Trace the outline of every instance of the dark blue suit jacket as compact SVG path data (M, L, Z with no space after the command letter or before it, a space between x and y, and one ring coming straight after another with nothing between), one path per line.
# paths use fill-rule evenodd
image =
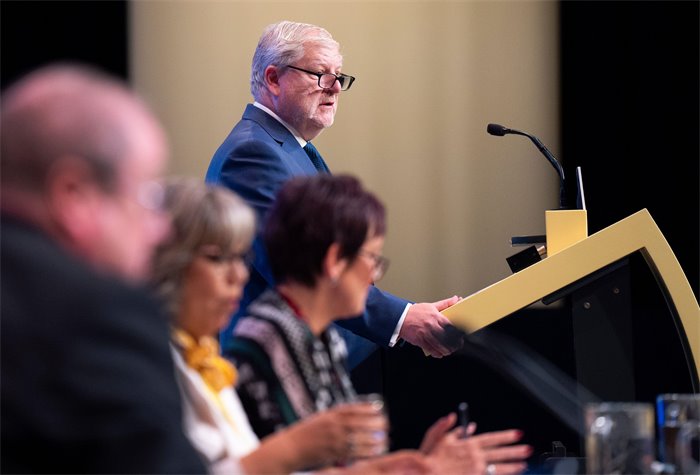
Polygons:
M242 119L233 129L213 156L206 175L206 182L224 185L233 190L255 208L260 226L279 189L284 182L295 176L317 174L316 170L307 155L294 136L278 120L250 103L245 109ZM341 321L339 325L379 345L386 346L408 301L392 295L373 286L370 290L364 315ZM225 349L237 317L245 312L246 306L265 289L274 284L265 252L259 234L254 243L255 259L249 282L245 289L240 308L223 335L222 344ZM349 343L351 365L361 358L357 353L367 351L367 347L356 340ZM356 345L362 346L361 351Z

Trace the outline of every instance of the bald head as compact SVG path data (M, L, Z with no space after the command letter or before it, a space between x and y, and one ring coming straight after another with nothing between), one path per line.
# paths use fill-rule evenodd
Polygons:
M26 191L30 190L38 192L44 187L47 173L56 162L67 157L79 157L92 167L96 178L107 187L114 179L117 165L144 144L142 138L146 134L162 136L162 132L145 107L121 82L98 71L79 66L55 65L34 72L9 88L4 95L1 106L1 138L0 142L2 161L1 178L3 186L20 186Z
M1 188L3 210L34 222L91 262L128 275L141 273L145 255L154 244L146 229L149 225L145 214L135 214L133 209L117 208L116 204L137 203L145 186L161 174L167 157L167 144L163 129L145 104L120 80L84 66L61 64L39 69L12 85L3 95L0 114Z

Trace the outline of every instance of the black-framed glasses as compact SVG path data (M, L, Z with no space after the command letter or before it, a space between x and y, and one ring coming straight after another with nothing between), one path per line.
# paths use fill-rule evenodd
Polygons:
M364 249L360 249L357 254L363 255L372 259L374 264L373 270L372 279L375 282L379 281L385 274L388 269L390 263L389 259L383 256L370 251Z
M345 91L349 89L356 78L347 74L319 73L311 71L291 65L287 65L286 67L310 74L317 77L319 87L326 89L331 89L337 80L341 86L341 91Z

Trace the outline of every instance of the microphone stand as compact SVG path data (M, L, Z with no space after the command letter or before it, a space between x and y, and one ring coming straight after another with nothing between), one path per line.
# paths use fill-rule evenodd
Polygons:
M543 143L536 137L530 134L518 130L506 128L506 127L496 124L488 124L487 131L490 135L502 136L508 134L520 135L529 138L555 169L560 179L560 197L559 201L560 205L560 209L566 209L566 203L565 178L564 171L561 165Z

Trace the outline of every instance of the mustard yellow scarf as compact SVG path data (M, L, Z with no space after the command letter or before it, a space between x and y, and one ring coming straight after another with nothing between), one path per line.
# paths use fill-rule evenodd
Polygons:
M227 360L220 356L219 345L215 338L208 336L201 337L198 341L188 333L178 328L174 328L172 332L172 337L173 341L179 348L187 365L199 373L209 388L218 394L223 388L234 385L236 380L237 374L235 367Z

